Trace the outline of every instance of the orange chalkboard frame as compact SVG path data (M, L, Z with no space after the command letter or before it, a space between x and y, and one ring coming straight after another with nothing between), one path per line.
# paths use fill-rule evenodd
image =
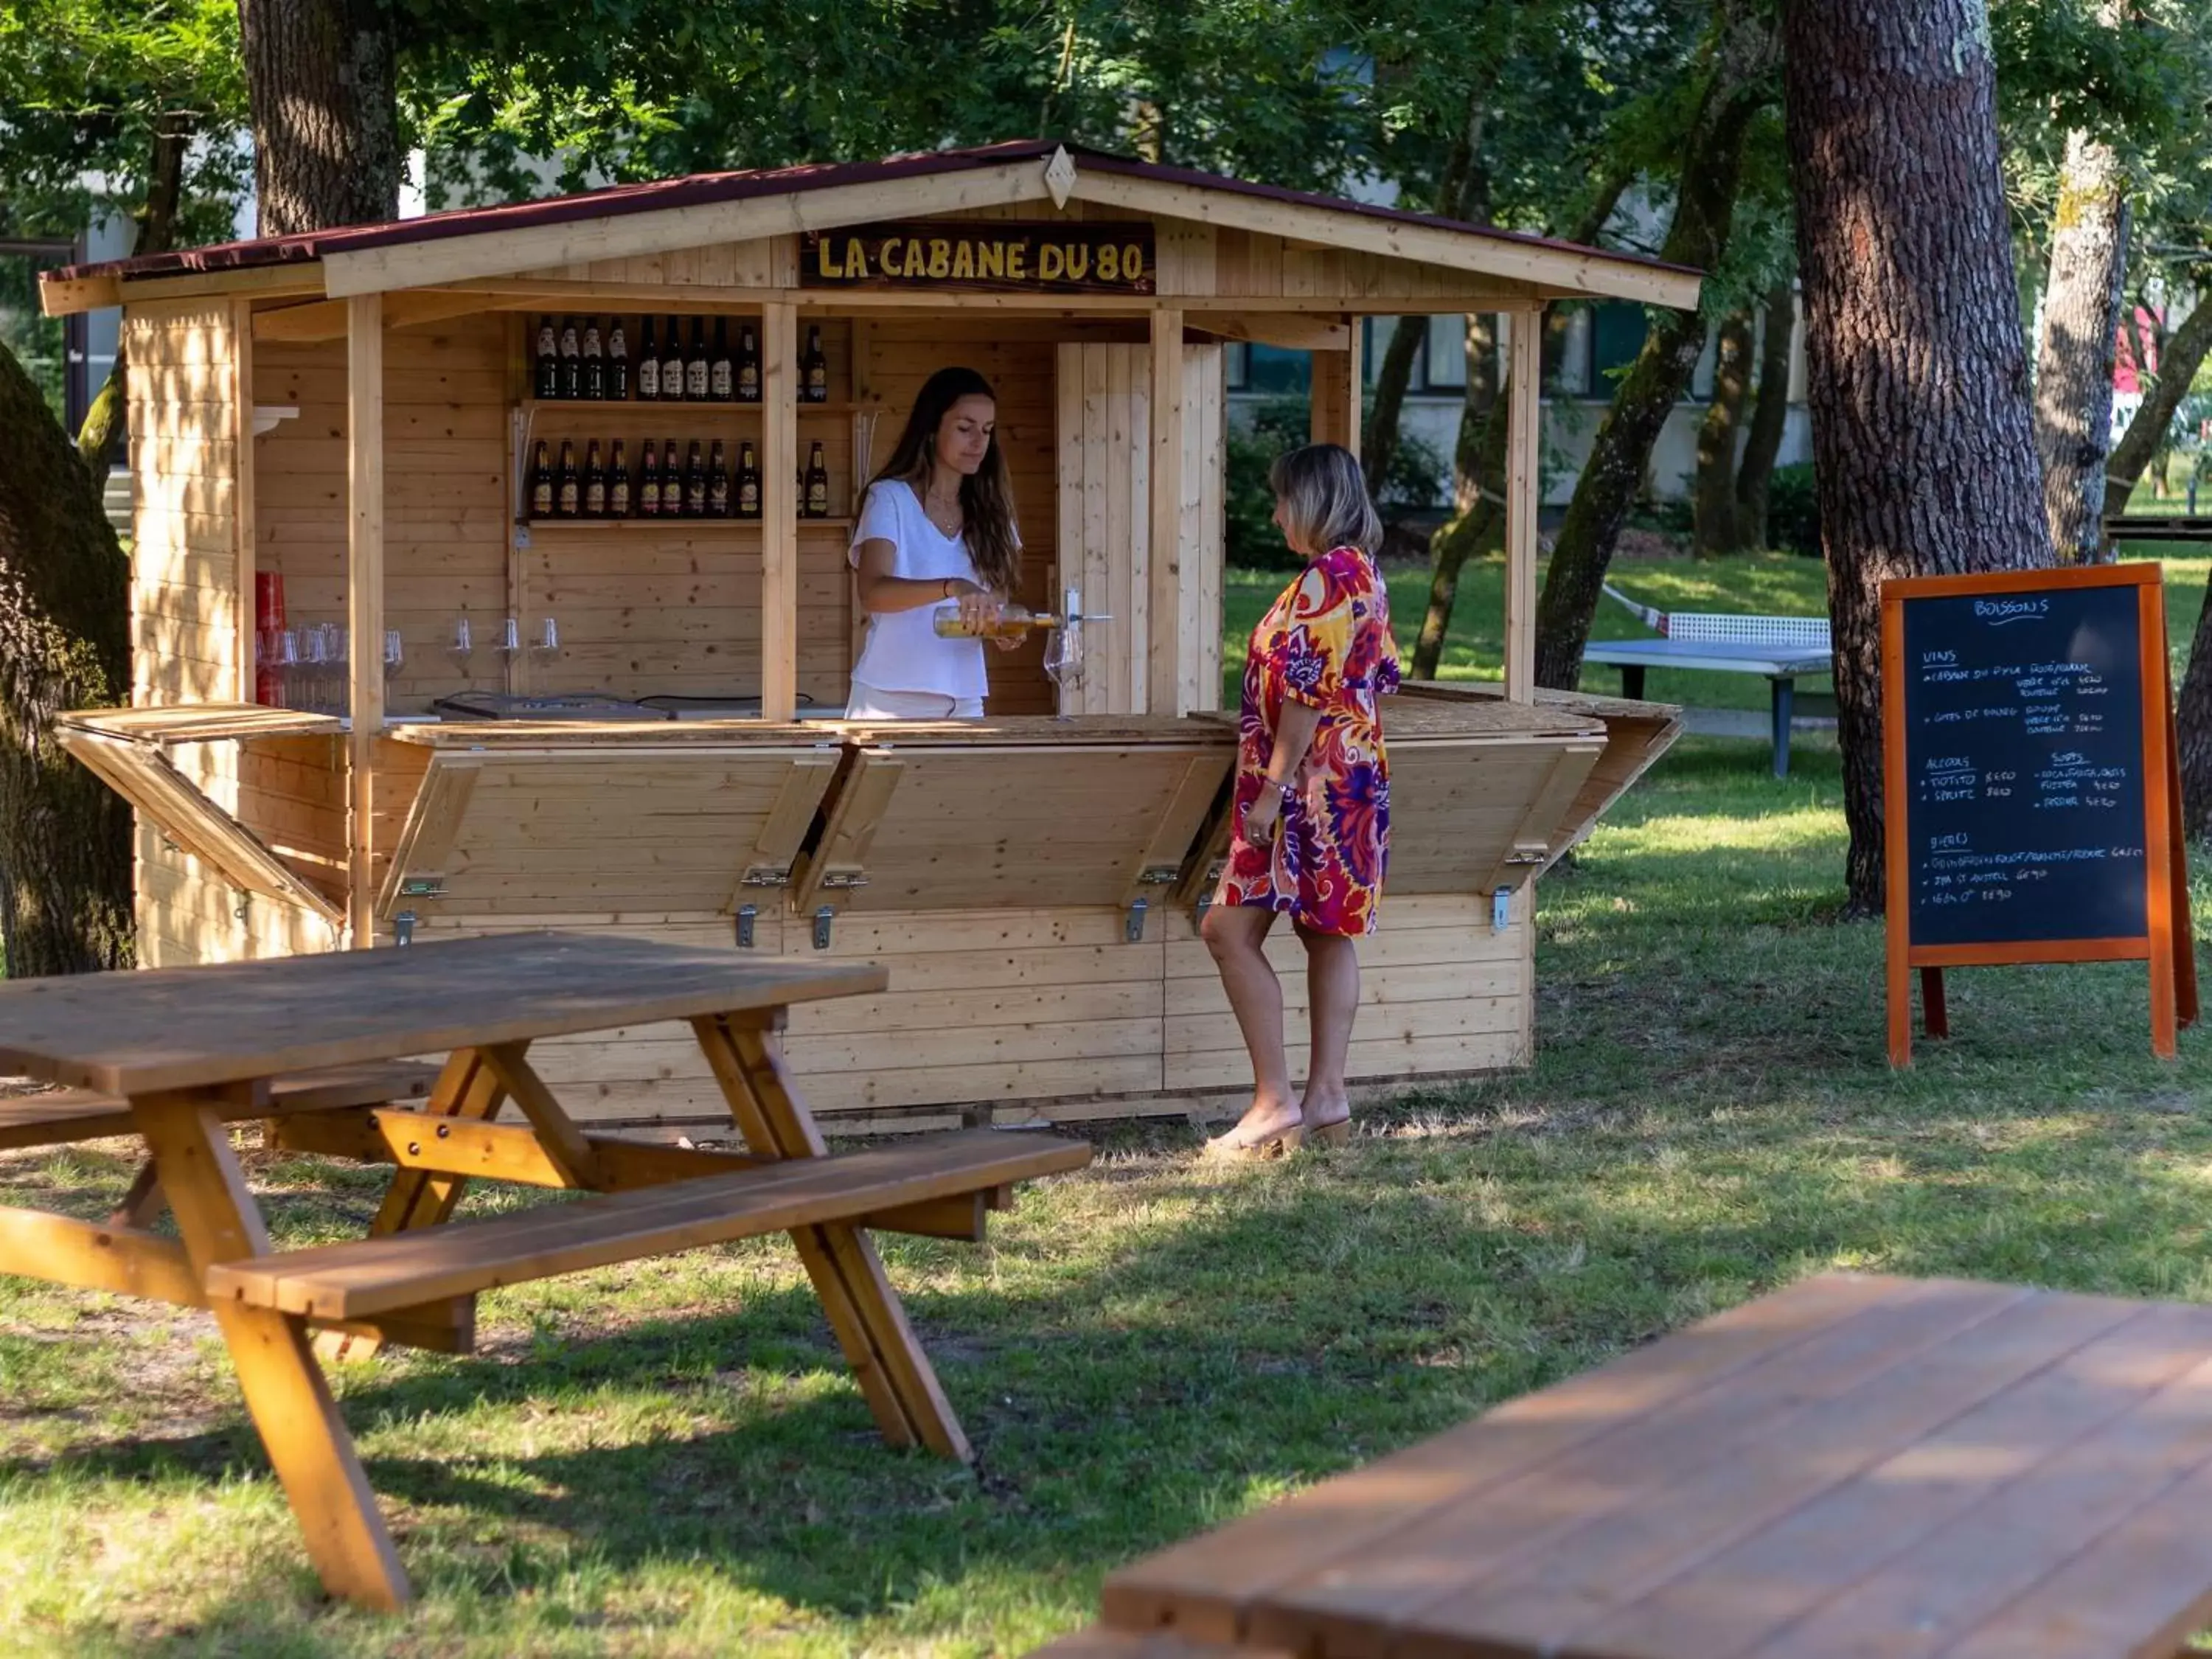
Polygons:
M1881 586L1888 1047L1893 1066L1910 1065L1911 1052L1911 989L1913 969L1920 970L1925 1033L1938 1039L1948 1034L1942 973L1945 968L2051 962L2146 961L2149 966L2152 1045L2160 1057L2175 1057L2179 1027L2194 1023L2198 1009L2181 819L2181 805L2160 565L2139 563L1885 580ZM2143 937L1935 945L1916 945L1911 938L1909 785L1906 771L1905 611L1916 599L2126 586L2136 587L2142 707L2146 933Z

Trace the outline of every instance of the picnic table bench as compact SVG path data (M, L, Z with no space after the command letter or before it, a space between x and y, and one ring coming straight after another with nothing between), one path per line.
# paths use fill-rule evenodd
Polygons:
M1044 1650L1056 1659L1218 1659L1258 1653L1400 1659L2170 1659L2212 1613L2212 1309L1957 1281L1830 1273L1750 1303L1109 1576L1100 1624Z
M831 1157L782 1064L779 1035L790 1002L882 990L888 975L872 963L790 964L619 936L538 933L197 969L18 981L0 987L0 1063L69 1090L0 1103L0 1146L51 1146L126 1133L143 1137L150 1156L125 1204L104 1223L0 1207L0 1272L210 1309L230 1350L246 1402L328 1589L382 1607L404 1604L410 1589L315 1350L380 1340L465 1352L473 1340L474 1296L490 1288L772 1232L788 1232L884 1437L964 1460L973 1454L867 1237L871 1228L973 1238L1015 1182L1079 1167L1091 1157L1083 1143L969 1130ZM686 1020L723 1092L746 1153L720 1152L586 1132L569 1116L526 1059L536 1038ZM277 1251L229 1141L231 1123L261 1119L269 1145L394 1164L394 1178L367 1238ZM474 1223L449 1219L470 1179L497 1180L597 1194ZM166 1202L182 1243L150 1231ZM441 1053L441 1067L409 1064L404 1057ZM525 1121L493 1121L510 1102Z

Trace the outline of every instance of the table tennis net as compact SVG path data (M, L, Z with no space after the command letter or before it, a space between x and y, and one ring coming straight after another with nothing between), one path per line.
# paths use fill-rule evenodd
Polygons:
M1775 617L1720 613L1665 612L1638 604L1607 583L1602 592L1633 612L1662 637L1688 641L1708 641L1828 652L1832 649L1829 621L1825 617Z

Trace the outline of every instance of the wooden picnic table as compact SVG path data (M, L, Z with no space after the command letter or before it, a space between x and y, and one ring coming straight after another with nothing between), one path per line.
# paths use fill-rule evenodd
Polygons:
M1203 1653L1373 1659L2168 1659L2212 1613L2212 1310L1960 1281L1828 1274L1746 1304L1110 1576L1101 1625L1046 1650L1074 1659L1196 1659Z
M886 972L870 963L793 963L616 935L521 934L222 966L25 981L0 986L0 1065L80 1091L4 1103L0 1146L60 1144L128 1131L143 1136L150 1157L124 1207L103 1225L22 1209L0 1209L0 1272L211 1309L229 1349L246 1405L329 1589L376 1606L404 1604L409 1585L316 1356L316 1344L392 1340L465 1352L472 1336L475 1293L504 1285L774 1231L788 1231L885 1438L965 1459L970 1449L868 1238L868 1227L974 1238L1010 1183L1087 1163L1083 1144L965 1131L831 1157L782 1064L779 1036L789 1003L883 990ZM747 1154L696 1150L583 1131L527 1061L533 1040L669 1020L688 1021L726 1099ZM229 1141L231 1122L262 1118L270 1144L394 1164L395 1178L367 1239L277 1252ZM469 1178L591 1190L601 1194L471 1223L446 1224ZM163 1200L175 1217L181 1245L148 1226ZM436 1053L449 1056L436 1072L383 1063ZM508 1102L526 1121L493 1122Z

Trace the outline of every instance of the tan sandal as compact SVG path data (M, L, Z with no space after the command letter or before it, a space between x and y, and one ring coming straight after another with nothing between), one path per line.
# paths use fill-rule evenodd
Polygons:
M1210 1161L1226 1162L1261 1161L1285 1156L1299 1149L1310 1133L1302 1121L1249 1139L1235 1129L1207 1140L1201 1151L1201 1157Z

